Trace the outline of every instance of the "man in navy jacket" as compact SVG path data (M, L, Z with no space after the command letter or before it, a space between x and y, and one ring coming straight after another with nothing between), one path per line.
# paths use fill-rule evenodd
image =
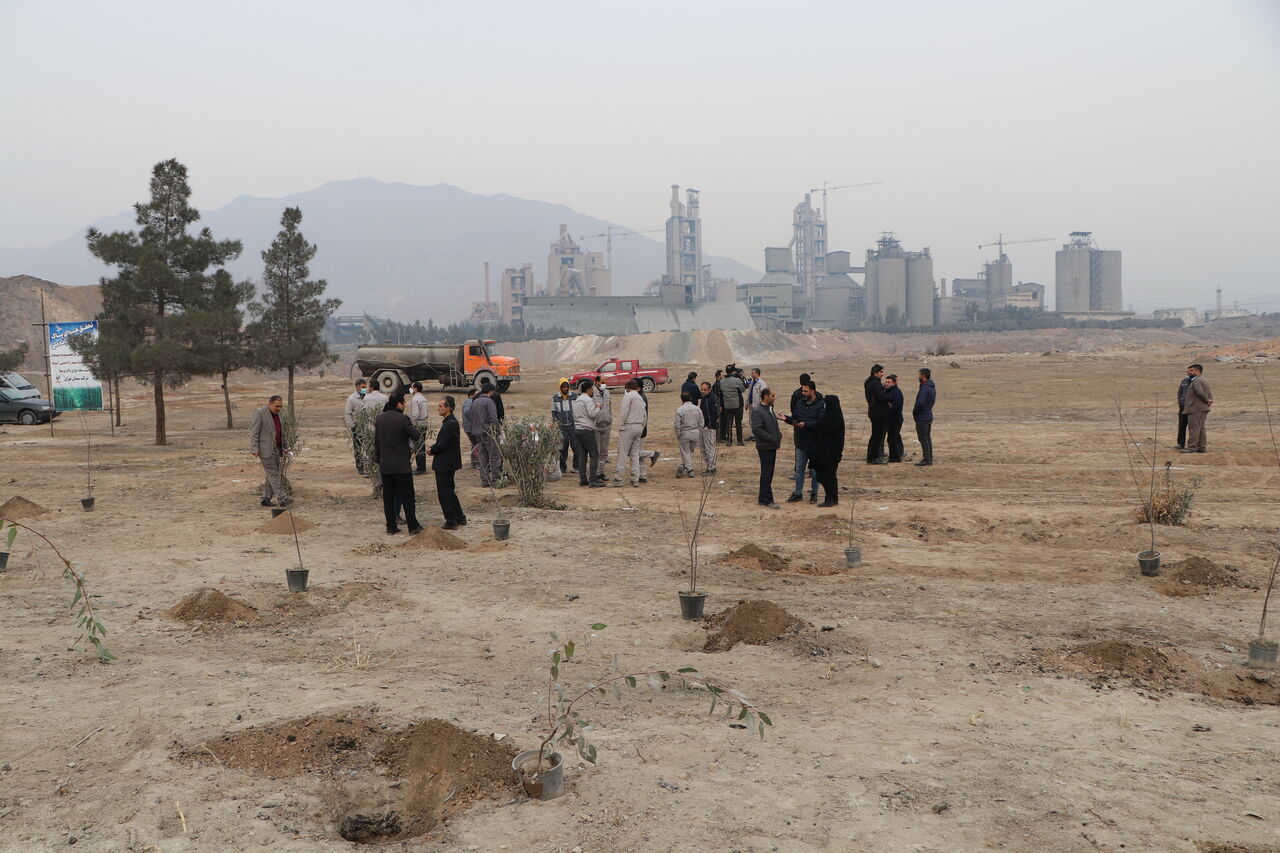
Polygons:
M933 465L933 448L931 436L931 430L934 418L933 409L936 399L936 391L929 368L921 368L918 375L919 387L913 408L913 416L918 440L921 446L923 456L922 460L916 463L917 467Z

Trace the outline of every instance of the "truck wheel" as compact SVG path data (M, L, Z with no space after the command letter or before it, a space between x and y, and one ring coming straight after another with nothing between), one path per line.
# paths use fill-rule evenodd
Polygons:
M35 413L30 410L24 410L19 413L18 422L24 425L32 425L36 424L37 420Z
M653 379L649 377L643 377L640 384L643 390L647 393L652 393L655 389L656 385Z
M403 388L403 384L399 375L393 371L381 371L372 376L372 383L384 393L389 395L400 392Z
M497 385L499 392L505 393L509 390L512 384L511 380L503 380L499 381Z
M495 375L491 372L487 371L479 371L474 376L474 386L478 391L482 388L486 381L493 385L497 386Z

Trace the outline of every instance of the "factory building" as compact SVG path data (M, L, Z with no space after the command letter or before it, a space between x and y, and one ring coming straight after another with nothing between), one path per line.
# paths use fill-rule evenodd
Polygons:
M524 322L524 304L527 299L535 294L535 285L532 264L526 262L519 267L509 267L504 270L500 283L501 319L504 324L510 326L521 326Z
M885 232L877 242L877 249L867 251L866 259L865 312L867 322L873 325L931 326L934 322L934 303L935 293L931 255L927 247L918 252L906 252L891 232Z
M803 317L795 300L800 291L794 270L794 256L788 247L766 247L765 252L765 274L760 281L737 285L737 300L745 305L757 328L790 331L803 331Z
M827 273L816 284L814 290L815 295L808 323L810 328L848 328L862 320L865 309L865 289L848 274L852 271L849 251L829 252L823 259L822 267Z
M1113 313L1122 312L1121 265L1121 254L1119 250L1100 250L1089 232L1077 231L1070 234L1070 242L1056 253L1055 290L1055 310L1065 313L1100 312Z
M548 269L547 290L554 294L564 296L611 296L611 271L605 266L603 252L584 252L569 234L567 225L561 223L558 240L551 244L548 256Z
M704 292L704 270L702 262L702 234L700 213L699 192L695 189L686 190L687 203L681 203L679 197L679 185L673 184L670 202L670 216L666 223L666 243L667 269L663 281L664 285L679 285L684 287L687 305L698 299L711 299L710 295Z
M1192 326L1197 325L1200 321L1200 316L1198 311L1194 308L1166 308L1153 310L1153 318L1157 320L1180 319L1184 326Z
M794 253L795 275L803 291L802 296L803 310L812 314L815 306L817 284L826 276L827 230L824 213L812 206L810 193L806 193L802 202L793 209L793 235L791 246Z

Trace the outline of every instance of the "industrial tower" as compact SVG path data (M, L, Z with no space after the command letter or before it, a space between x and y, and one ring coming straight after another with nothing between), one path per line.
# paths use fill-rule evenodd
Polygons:
M827 228L824 211L815 209L811 203L811 193L806 193L803 201L793 209L793 237L791 243L795 260L795 275L804 295L805 311L811 311L816 301L816 285L826 276Z
M1117 312L1123 310L1121 283L1121 254L1119 250L1100 250L1091 236L1091 232L1077 231L1070 234L1070 242L1056 253L1055 286L1055 310L1059 312Z
M667 272L663 283L684 286L686 303L696 299L709 299L705 286L702 259L702 238L699 199L699 190L687 189L687 206L679 201L679 185L673 184L670 204L671 214L666 223Z

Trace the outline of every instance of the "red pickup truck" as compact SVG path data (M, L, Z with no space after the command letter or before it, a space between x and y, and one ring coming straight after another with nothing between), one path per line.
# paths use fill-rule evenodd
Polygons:
M608 387L623 387L630 379L636 379L646 393L652 391L659 385L669 383L668 371L664 368L642 368L638 360L611 358L605 361L594 370L576 373L572 377L572 381L575 386L582 379L594 379L599 375L603 380L603 384Z

